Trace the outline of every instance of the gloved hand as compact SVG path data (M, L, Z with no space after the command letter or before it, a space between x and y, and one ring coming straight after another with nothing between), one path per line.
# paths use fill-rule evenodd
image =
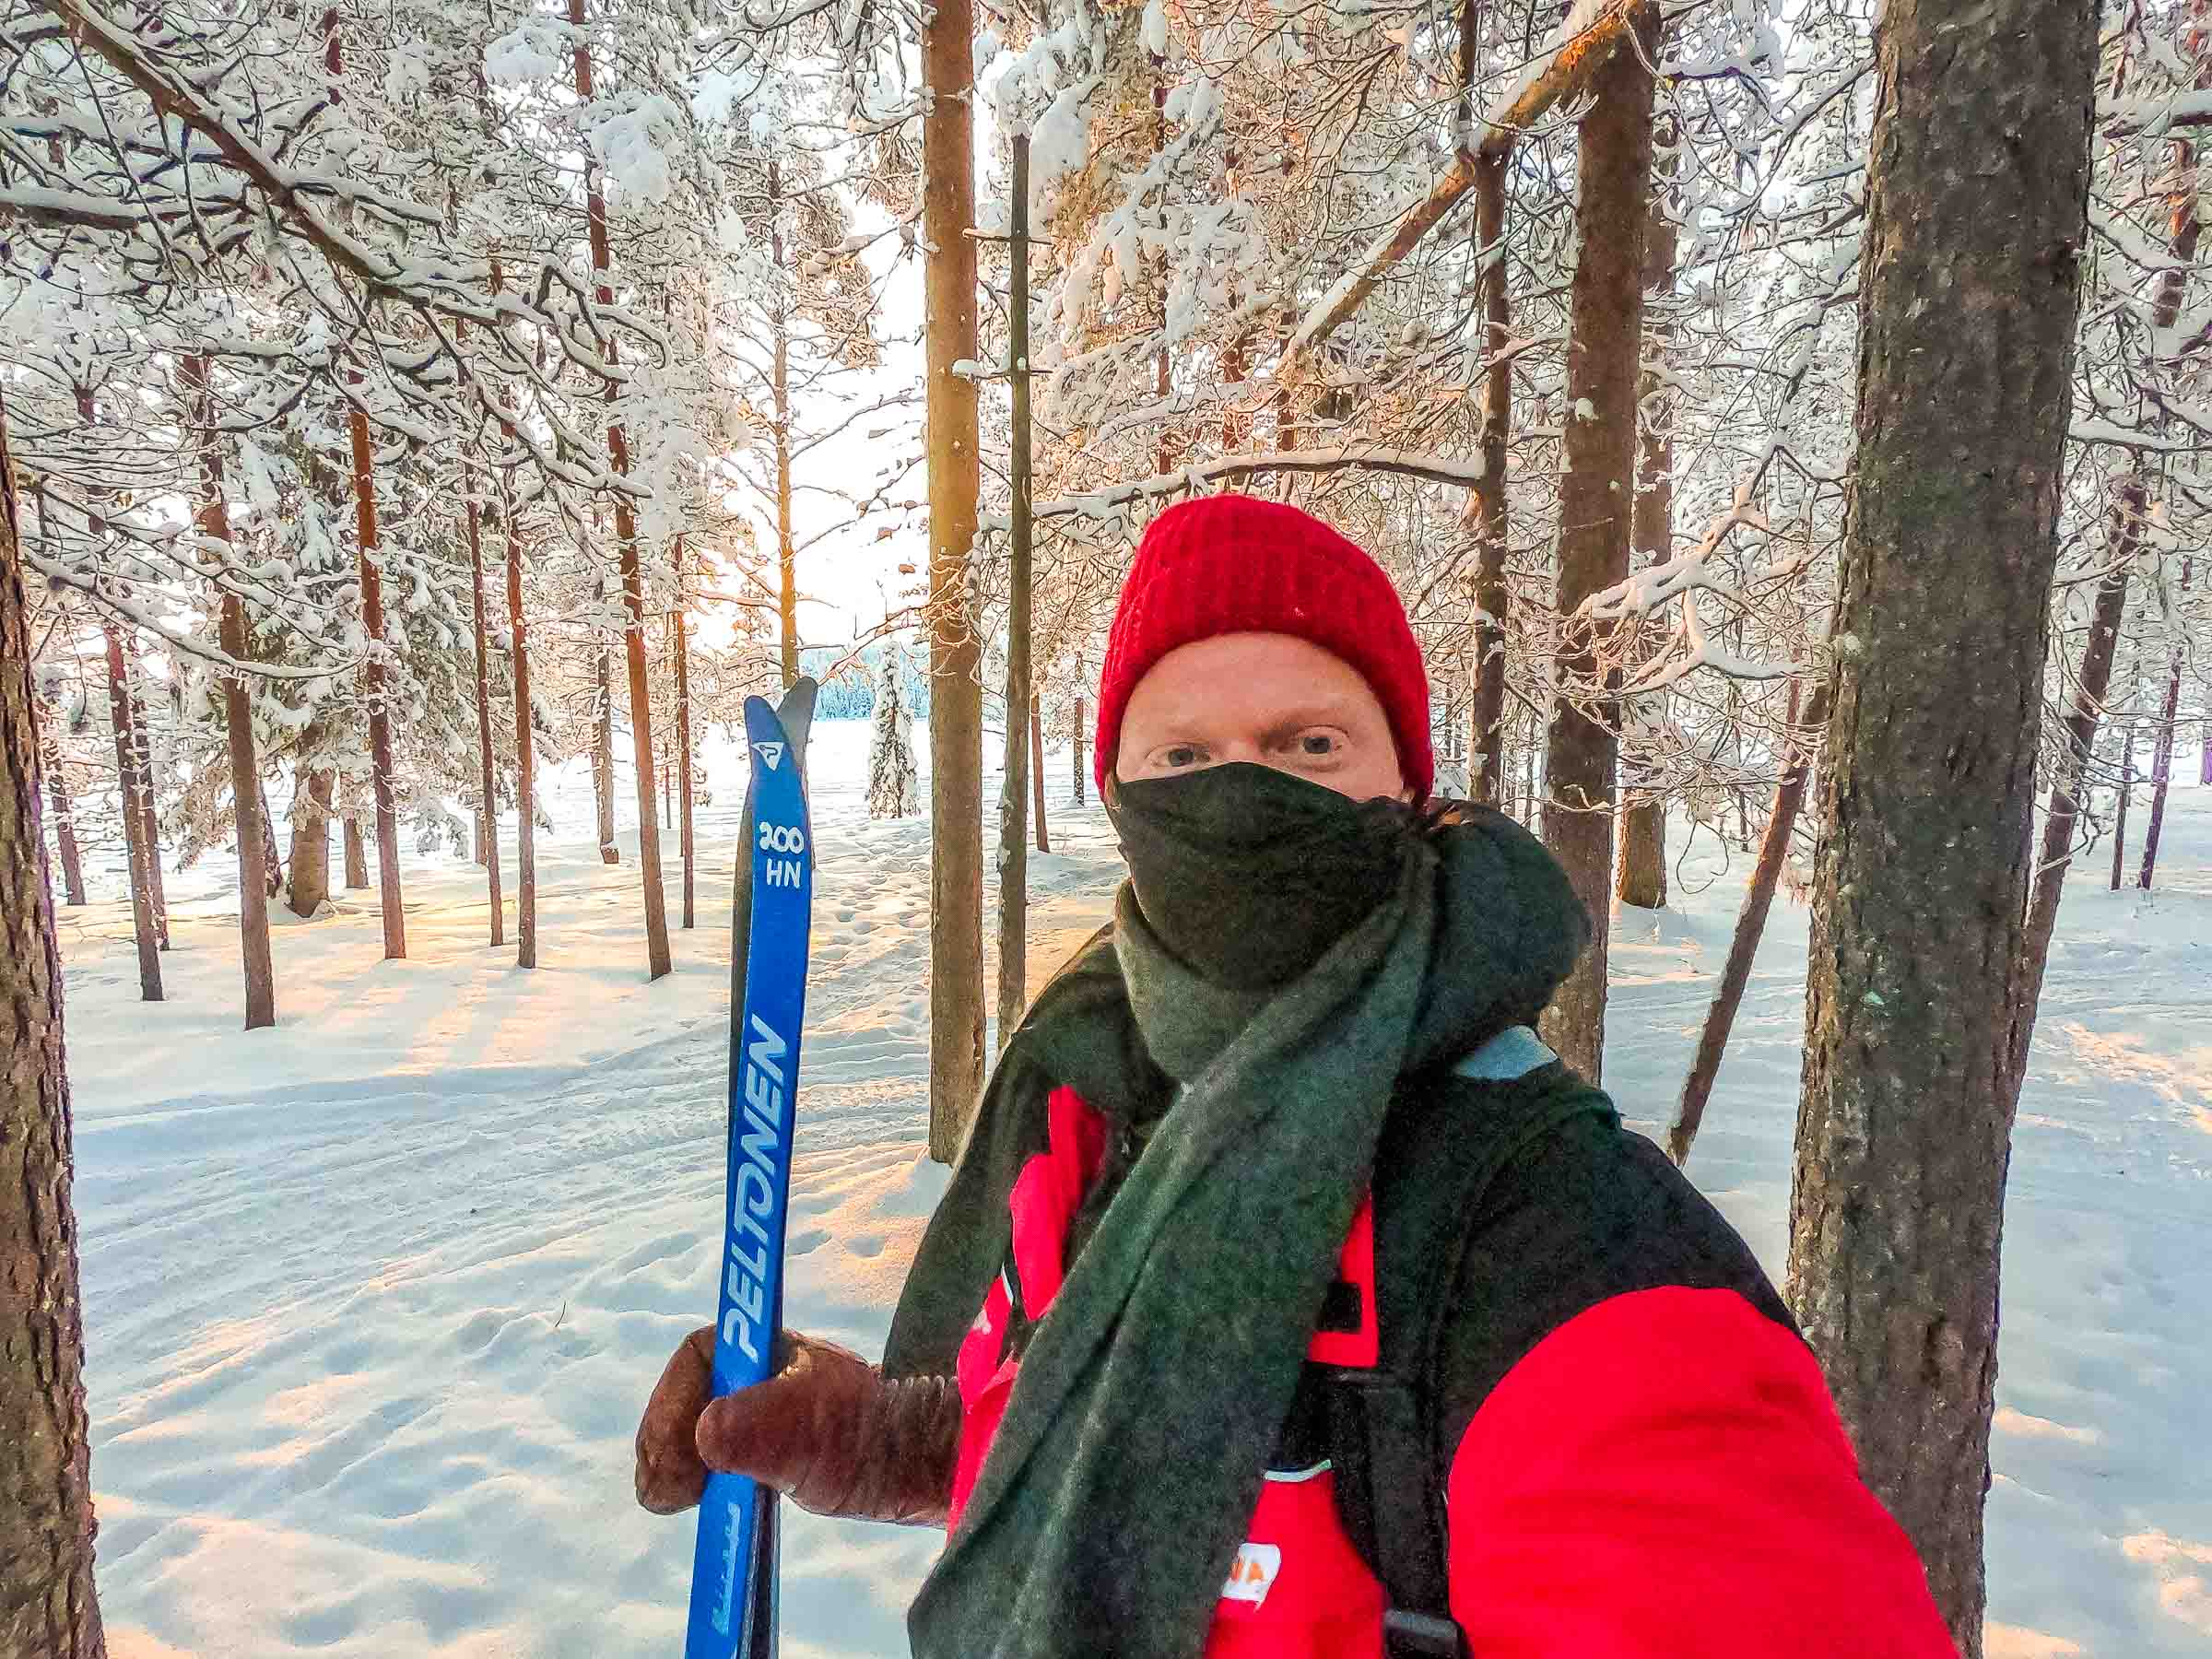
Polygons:
M675 1513L700 1501L709 1469L750 1476L818 1514L942 1525L947 1515L962 1419L957 1386L949 1376L888 1380L859 1356L831 1343L790 1331L778 1335L775 1374L762 1382L710 1401L713 1326L692 1332L671 1357L648 1402L636 1436L635 1488L639 1502L653 1513Z

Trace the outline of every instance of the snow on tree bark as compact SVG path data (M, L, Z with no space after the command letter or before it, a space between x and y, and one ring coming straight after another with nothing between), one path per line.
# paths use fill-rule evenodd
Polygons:
M1628 573L1633 515L1647 200L1652 171L1653 79L1649 65L1657 32L1654 15L1637 21L1632 42L1615 51L1591 82L1594 103L1582 120L1576 219L1580 249L1572 279L1559 512L1558 612L1570 618L1584 598L1621 581ZM1560 862L1594 922L1591 944L1553 998L1543 1021L1547 1041L1571 1066L1594 1084L1602 1080L1617 754L1614 705L1600 688L1599 623L1584 619L1570 623L1559 664L1560 679L1579 681L1587 707L1555 694L1547 752L1543 840Z
M592 771L600 853L604 864L612 865L620 862L615 825L611 667L609 654L603 641L594 649L594 719Z
M1833 718L1824 763L1786 1290L1858 1448L1864 1476L1914 1540L1964 1659L1980 1659L1985 1599L1983 1537L1995 1365L2002 1205L2015 1099L2011 1058L2063 445L2067 429L2087 202L2096 7L1999 0L1970 15L1928 0L1891 0L1877 33L1878 72L1861 270L1857 468L1839 581Z
M83 1381L83 1341L72 1182L70 1096L65 1063L62 986L41 823L40 736L18 541L15 466L0 409L0 741L8 785L0 824L0 1009L6 1009L6 1065L0 1072L0 1659L103 1659L105 1647L94 1582L94 1518Z
M126 667L125 677L134 771L133 783L157 936L161 950L172 948L156 800L158 787L154 765L155 752L143 700L137 688L143 677L135 639L127 629L121 635Z
M241 948L244 984L244 1025L249 1031L276 1024L274 972L266 912L276 868L253 726L251 696L241 674L234 670L223 676L222 688L233 807L239 885ZM192 417L198 429L199 501L194 517L202 537L227 549L232 541L208 361L203 355L184 359L182 382L193 398ZM242 602L236 592L226 588L221 596L218 625L221 647L234 664L248 664L252 655ZM373 542L373 506L367 507L370 541ZM358 454L365 453L365 431L355 440Z
M43 759L55 822L57 851L64 873L65 902L69 907L82 907L86 902L81 858L75 830L72 806L63 768L63 758L59 744L49 735L44 741Z
M111 713L118 781L120 806L143 1001L163 1001L162 973L150 888L147 873L147 851L144 844L141 815L133 809L135 769L129 728L125 664L119 633L112 621L103 624L107 656Z
M498 804L487 633L485 623L484 568L480 544L479 512L472 485L465 504L466 537L470 559L470 585L475 661L475 695L479 743L479 817L482 841L481 859L487 869L489 944L495 947L504 943L504 920L497 816Z
M534 969L536 965L536 941L535 843L536 806L535 755L525 613L523 587L523 550L511 503L505 503L502 515L507 536L505 570L515 704L517 826L517 894L516 937L518 967Z

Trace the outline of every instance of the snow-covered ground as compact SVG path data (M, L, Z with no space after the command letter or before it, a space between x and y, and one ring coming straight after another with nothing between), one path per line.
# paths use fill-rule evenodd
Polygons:
M728 878L740 773L731 750L715 756L716 806L700 814L700 928L677 935L675 974L646 985L634 863L604 867L590 837L588 781L570 768L550 800L561 833L540 840L540 969L488 947L481 873L463 864L409 864L409 960L382 962L372 891L276 934L280 1027L245 1035L221 865L171 883L176 932L165 1005L140 1005L124 906L62 912L103 1605L117 1659L668 1654L679 1646L692 1526L639 1512L629 1481L635 1414L670 1347L711 1311L718 1244ZM2086 868L2063 914L2013 1157L1989 1563L1997 1659L2180 1655L2212 1651L2212 1492L2201 1435L2212 1364L2212 1268L2203 1246L2212 1151L2212 789L2174 791L2156 895L2112 894ZM927 828L868 822L860 794L865 727L829 723L817 730L815 952L793 1209L792 1323L874 1352L943 1171L925 1161ZM1671 909L1618 920L1606 1080L1647 1129L1670 1107L1721 961L1749 861L1700 833L1677 869ZM1778 908L1690 1170L1780 1276L1800 1047L1806 915ZM783 1571L786 1646L794 1658L903 1653L902 1608L935 1549L935 1534L792 1517ZM1032 972L1040 976L1103 916L1119 865L1098 809L1067 809L1065 755L1049 767L1055 854L1032 858Z

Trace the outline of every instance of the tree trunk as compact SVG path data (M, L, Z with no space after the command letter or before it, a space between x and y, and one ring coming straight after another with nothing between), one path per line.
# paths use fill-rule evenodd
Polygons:
M644 628L643 582L633 499L625 491L616 492L613 509L627 618L625 641L640 845L639 859L644 905L650 980L657 980L671 971L653 784L653 747ZM609 277L611 260L603 185L595 165L586 171L587 226L599 305L610 308L615 301ZM573 55L579 100L588 104L594 96L590 51L585 32L584 0L568 0L568 17L576 32ZM628 479L629 454L625 428L618 418L610 418L607 431L610 458L618 477ZM604 394L611 411L619 395L619 386L609 380ZM618 361L615 338L609 335L605 347L610 367Z
M147 851L144 843L141 815L135 810L135 764L130 733L125 666L120 636L113 623L103 623L109 672L111 713L119 784L119 798L140 974L142 1000L152 1002L164 1000L159 943L147 867Z
M261 829L265 897L274 899L282 889L284 866L282 852L277 843L274 829L275 818L269 804L265 781L256 779L258 818Z
M786 689L799 675L799 651L796 609L795 552L792 521L791 420L788 366L790 324L780 302L769 310L772 359L771 392L773 420L779 582L779 635L782 680ZM779 272L786 269L781 218L782 196L780 165L771 160L767 175L770 211L772 268Z
M2140 550L2145 502L2144 478L2136 471L2123 486L2116 515L2112 564L2100 582L2071 710L2065 724L2065 743L2051 789L2040 854L2030 872L2030 894L2021 947L2019 1014L2012 1036L2013 1094L2024 1080L2050 948L2063 896L2090 759L2110 683L2133 562Z
M275 818L267 797L265 781L257 778L258 813L262 832L265 899L275 899L283 888L284 877L283 853L276 841L274 826Z
M535 837L535 756L523 582L523 548L511 507L503 515L507 535L506 588L512 640L512 670L515 693L517 829L518 861L516 931L518 968L534 969L536 965Z
M634 515L625 498L618 502L615 518L620 543L625 603L629 619L625 636L639 818L640 863L647 936L649 980L656 980L671 971L672 960L666 925L665 897L660 857L659 828L654 801L652 719L643 633L643 585ZM618 461L618 471L627 476L627 447Z
M329 894L329 814L333 799L335 771L327 766L308 771L301 792L305 805L294 804L287 902L293 914L304 918L313 917Z
M679 607L672 613L677 694L677 763L680 819L680 840L683 868L682 927L688 931L695 926L695 849L688 655L686 614L682 607L679 562Z
M1667 900L1665 835L1665 803L1662 797L1639 793L1624 804L1619 814L1620 844L1616 895L1621 904L1649 910L1664 909Z
M1164 254L1154 259L1160 343L1155 353L1155 399L1161 412L1155 442L1154 473L1161 476L1172 469L1175 460L1174 427L1167 416L1171 387L1171 363L1168 346L1171 325L1170 287L1172 267ZM1152 126L1152 154L1156 159L1163 153L1166 142L1166 106L1169 88L1164 56L1147 53L1152 71L1153 122Z
M1026 944L1030 742L1024 715L1031 707L1031 639L1033 620L1030 404L1026 365L1029 353L1029 136L1018 131L1012 137L1009 329L1010 429L1010 549L1002 785L997 863L999 907L996 1043L1003 1051L1026 1010Z
M171 948L156 798L158 786L150 729L137 688L143 677L134 633L123 634L141 841L146 853L147 869L158 939L162 951Z
M1879 79L1871 145L1861 290L1856 477L1839 574L1834 712L1820 786L1823 828L1815 884L1803 1085L1793 1180L1788 1295L1856 1441L1864 1477L1913 1538L1963 1659L1981 1659L1985 1596L1983 1536L1996 1350L2001 1220L2015 1096L2011 1061L2062 451L2069 417L2097 42L2094 7L1995 0L1969 27L1933 0L1892 0L1876 31ZM2006 165L1961 168L1959 158L1985 151L2003 134Z
M1482 336L1488 359L1478 440L1480 476L1471 500L1477 530L1477 565L1473 595L1477 615L1474 630L1475 661L1469 736L1469 796L1475 801L1499 805L1506 792L1503 765L1506 672L1505 645L1509 592L1505 578L1508 529L1505 487L1511 418L1512 370L1503 355L1510 335L1511 316L1505 255L1505 157L1485 160L1477 171L1477 238L1483 252L1482 284L1488 325Z
M622 547L622 569L629 621L626 639L640 826L640 864L644 900L650 981L669 973L673 960L667 932L658 822L654 809L650 695L643 636L643 586L634 515L625 498L618 502L616 519ZM618 461L618 471L627 474L627 453Z
M135 908L143 896L147 911L147 924L157 951L167 947L164 907L159 887L158 848L147 832L150 816L144 806L147 790L141 767L142 758L133 719L136 702L130 690L127 656L119 629L110 621L103 624L109 660L112 724L114 731L119 790L118 806L124 830ZM161 1000L158 973L154 991L147 994L147 1000Z
M1033 786L1032 809L1035 820L1035 839L1038 852L1047 853L1051 852L1049 833L1045 811L1045 794L1042 777L1044 755L1040 699L1032 691L1029 721L1031 778Z
M2127 818L2135 779L2133 769L2134 727L2132 722L2124 728L2122 762L2115 807L2112 858L2110 890L2117 893L2122 888Z
M504 943L504 917L497 818L497 783L493 740L488 640L485 620L484 572L480 544L479 512L472 487L465 506L472 582L471 590L476 675L476 698L479 741L481 858L487 870L490 946L499 947Z
M83 907L86 901L82 865L59 743L49 735L43 743L43 758L55 821L57 849L63 870L67 907Z
M2144 853L2137 883L2141 890L2151 890L2170 781L2183 668L2183 653L2177 647L2172 655L2161 721L2155 738L2150 777L2152 794L2145 830Z
M347 816L344 819L342 835L346 886L348 890L366 890L370 885L364 838L358 818Z
M102 1659L105 1650L94 1580L95 1525L82 1370L83 1342L72 1182L70 1099L65 1061L62 989L40 802L40 732L18 545L16 473L0 409L0 742L9 785L0 813L0 1019L6 1063L0 1069L0 1659ZM148 949L151 927L141 927L142 960L159 964Z
M1524 778L1522 823L1533 829L1537 827L1540 816L1538 794L1540 744L1541 735L1535 712L1531 711L1526 724L1527 735L1523 752Z
M620 861L616 836L614 797L611 669L608 653L603 641L594 649L594 681L595 718L593 759L593 774L600 850L603 864L615 865Z
M1655 12L1645 12L1637 23L1632 45L1617 50L1594 80L1594 104L1582 121L1576 217L1580 251L1572 280L1559 519L1559 613L1569 618L1584 598L1628 575L1634 499L1645 231L1653 150L1651 53L1656 40ZM1601 1082L1606 992L1616 761L1615 711L1601 696L1587 712L1560 696L1554 700L1546 764L1543 840L1559 860L1593 921L1592 942L1553 999L1543 1021L1547 1039L1567 1063L1594 1085ZM1569 623L1560 678L1592 685L1600 677L1596 624Z
M923 116L926 464L929 499L931 658L932 834L930 1155L949 1163L979 1099L982 1080L982 768L980 647L967 598L970 553L976 533L979 487L978 408L975 382L953 369L977 351L972 118L973 0L936 0L923 27L923 79L935 92Z
M1678 232L1665 198L1674 164L1669 154L1647 208L1643 279L1650 325L1645 332L1646 359L1639 383L1640 421L1637 483L1631 533L1633 554L1646 566L1663 562L1672 555L1673 399L1666 394L1665 373L1674 331L1673 290ZM1615 893L1622 904L1647 909L1664 908L1667 900L1665 798L1646 789L1633 790L1620 816L1621 846ZM1655 135L1654 144L1675 138L1671 119Z
M1786 753L1773 804L1723 972L1708 1013L1668 1138L1668 1154L1678 1165L1685 1162L1695 1138L1748 979L1782 869L1785 865L1811 767L1811 742L1794 738ZM1830 684L1824 679L1814 691L1801 730L1815 739L1830 717Z
M370 433L365 415L357 407L348 413L355 485L363 626L369 643L364 670L364 694L369 712L372 788L378 852L378 881L385 959L400 959L407 956L399 861L395 785L385 665L386 643L378 554L379 535Z
M244 983L244 1028L249 1031L276 1024L273 966L267 915L274 864L247 688L241 674L226 674L223 688L238 865L241 961ZM230 534L208 363L204 356L183 359L183 383L194 394L199 428L201 502L195 515L200 535L229 548ZM234 592L224 592L220 605L219 639L223 652L238 664L250 661L250 642L241 601ZM354 437L357 465L367 455L365 423ZM364 505L362 524L373 543L373 506ZM381 629L371 628L371 641L381 638ZM388 731L384 754L388 780Z
M1073 790L1071 799L1074 806L1082 806L1086 802L1087 772L1086 759L1087 750L1086 707L1080 689L1085 683L1083 664L1079 655L1077 661L1077 682L1078 688L1074 706L1072 724Z

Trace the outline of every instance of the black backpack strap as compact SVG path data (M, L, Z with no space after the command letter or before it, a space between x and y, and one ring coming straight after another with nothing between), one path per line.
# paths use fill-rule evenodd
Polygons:
M1554 1061L1517 1078L1480 1080L1445 1075L1413 1085L1385 1127L1373 1177L1379 1359L1375 1370L1333 1369L1326 1374L1330 1449L1339 1517L1352 1544L1380 1579L1385 1592L1384 1652L1388 1659L1468 1659L1464 1635L1450 1614L1445 1477L1451 1449L1441 1444L1437 1364L1444 1328L1487 1188L1495 1174L1559 1125L1583 1114L1615 1115L1610 1102Z
M1384 1586L1383 1650L1386 1659L1467 1659L1464 1636L1449 1614L1444 1521L1419 1399L1403 1380L1384 1371L1333 1370L1327 1379L1331 1456L1339 1517L1355 1546Z

